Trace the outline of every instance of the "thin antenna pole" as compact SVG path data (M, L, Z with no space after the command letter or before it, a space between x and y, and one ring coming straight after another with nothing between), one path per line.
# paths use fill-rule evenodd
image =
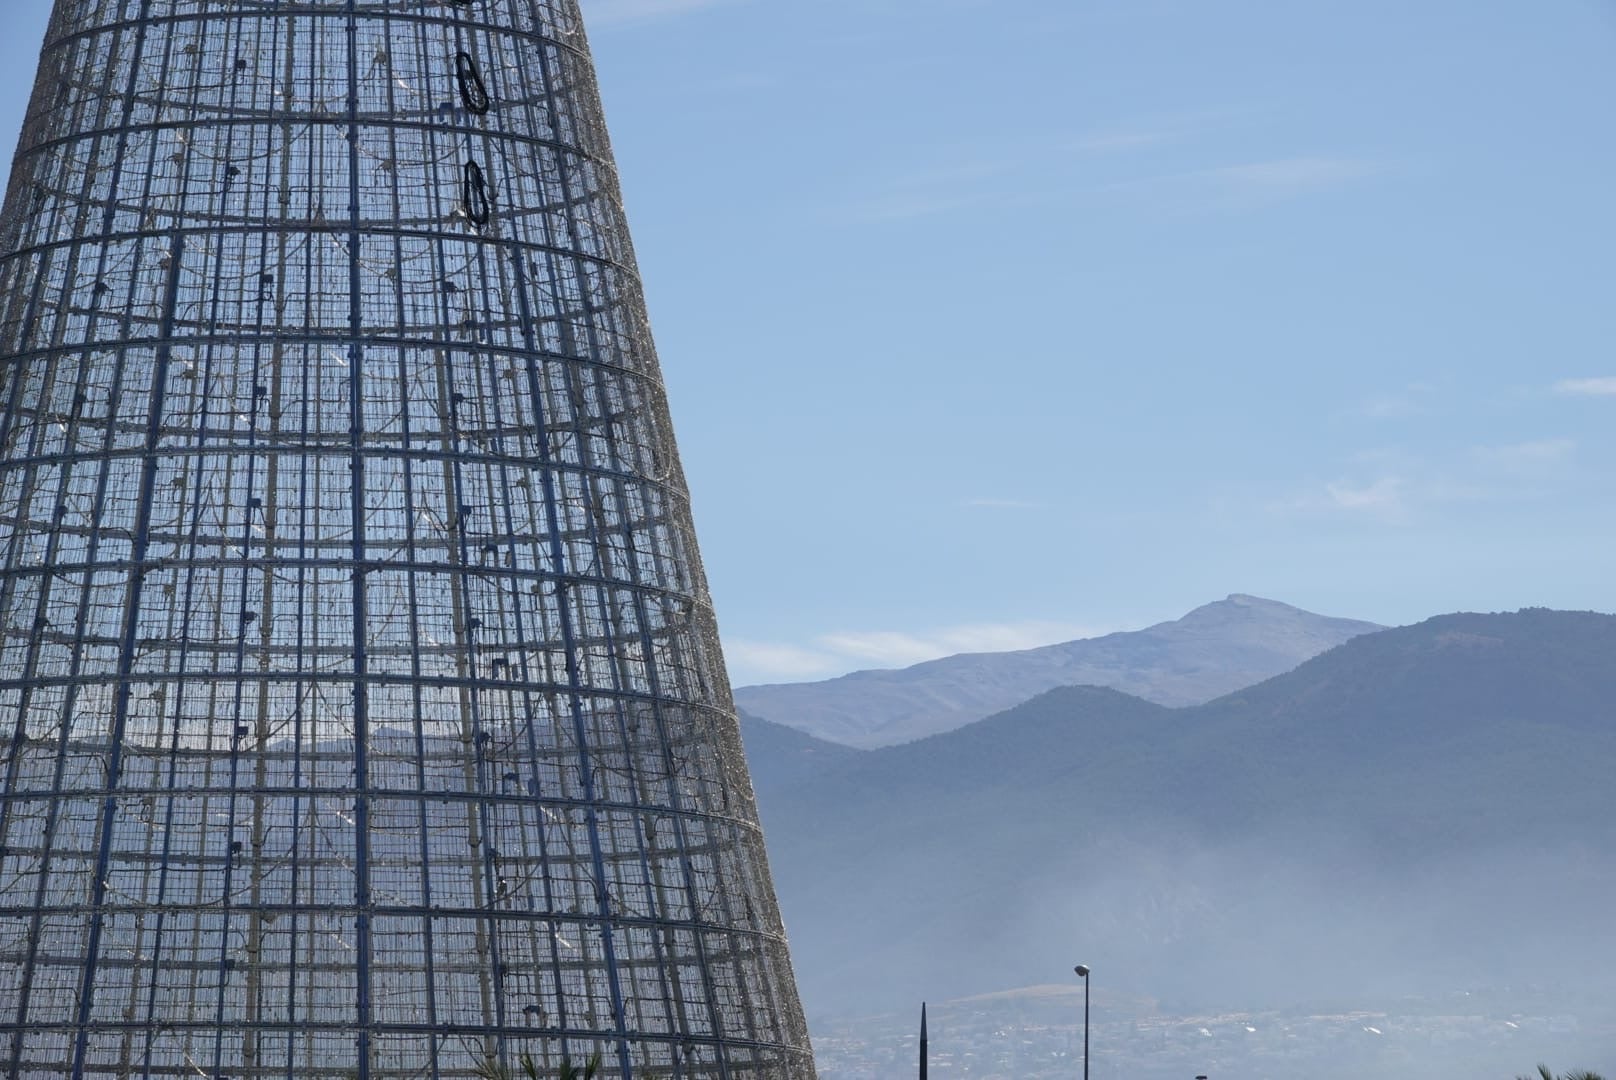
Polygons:
M923 1001L919 1045L919 1080L927 1080L928 1068L928 1041L926 1004Z

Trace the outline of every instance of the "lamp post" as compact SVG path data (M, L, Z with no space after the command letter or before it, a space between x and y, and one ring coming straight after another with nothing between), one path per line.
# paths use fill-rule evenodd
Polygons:
M1083 1074L1084 1080L1088 1080L1089 1074L1089 990L1090 982L1089 978L1090 970L1086 965L1079 964L1074 969L1075 973L1083 980L1084 988L1084 1031Z

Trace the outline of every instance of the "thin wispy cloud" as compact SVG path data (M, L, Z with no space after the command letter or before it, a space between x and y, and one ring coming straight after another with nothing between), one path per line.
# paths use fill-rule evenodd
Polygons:
M1025 649L1085 636L1085 628L1063 623L1033 621L1014 623L986 623L957 626L926 633L914 633L891 631L837 633L821 636L819 643L845 656L885 667L905 666L960 653L991 652Z
M1367 160L1348 158L1318 157L1294 157L1253 162L1204 170L1201 176L1211 181L1248 192L1285 195L1336 187L1355 182L1383 171L1383 166Z
M1072 183L1058 182L1061 177L1081 178L1098 157L1120 157L1159 146L1178 137L1173 131L1143 130L1114 130L1030 139L1010 139L970 150L971 156L893 175L877 192L845 209L839 217L862 222L895 221L948 214L993 205L1024 207L1069 197L1082 186L1076 178ZM960 152L944 149L943 154Z
M979 497L964 500L962 504L965 508L1022 510L1042 509L1045 504L1033 501L1011 498Z
M1009 158L964 161L918 170L891 178L881 191L851 207L846 214L853 219L868 222L896 221L951 213L1002 197L1009 176L1018 170L1018 163Z
M1409 521L1418 514L1438 505L1485 501L1498 497L1500 491L1472 480L1433 472L1426 474L1389 473L1365 480L1343 479L1326 483L1283 506L1284 510L1315 515L1322 514L1390 524Z
M724 645L725 655L733 680L737 682L755 682L761 679L786 680L807 679L835 672L838 662L835 656L821 651L788 644L760 642L741 639L727 639Z
M1392 523L1410 520L1445 507L1538 499L1573 475L1577 443L1571 438L1551 437L1454 449L1432 456L1411 455L1397 450L1368 450L1352 455L1345 476L1309 487L1300 496L1271 505L1279 512L1339 515Z
M1374 399L1364 404L1362 414L1370 419L1381 420L1404 419L1422 414L1427 410L1408 396L1388 396Z
M962 624L924 631L852 630L822 634L806 645L727 639L725 648L732 679L737 685L829 677L860 669L904 667L956 654L1020 650L1099 635L1116 629L1045 620Z
M1553 390L1558 394L1581 396L1616 396L1616 376L1563 379L1553 385Z
M1086 154L1107 154L1138 150L1167 143L1175 137L1174 133L1150 130L1146 131L1120 131L1083 136L1070 141L1067 145L1076 152Z
M852 210L847 216L856 221L872 223L887 221L899 221L941 215L972 207L988 201L988 194L951 194L919 192L894 192L865 202Z
M1123 180L1106 186L1113 193L1136 193L1183 204L1186 209L1240 209L1251 208L1346 188L1387 171L1386 164L1364 159L1341 157L1304 156L1267 159Z
M1348 408L1345 414L1355 418L1379 421L1393 421L1428 415L1440 411L1439 405L1442 400L1442 395L1438 388L1427 382L1412 382L1394 390L1383 391Z
M587 22L590 27L616 25L654 20L698 12L708 9L733 4L744 0L583 0L582 8Z
M1088 196L1133 191L1155 191L1194 203L1259 204L1345 187L1387 171L1385 162L1347 156L1305 155L1271 158L1169 172L1146 173L1105 182L1095 180L1098 174L1127 170L1131 161L1193 136L1194 127L1143 126L1057 135L1044 132L1036 141L1012 139L971 149L973 156L893 175L879 191L841 211L841 219L866 222L891 221L954 213L994 205L1024 207ZM1102 171L1098 163L1113 158Z
M1555 438L1502 445L1477 447L1473 451L1474 457L1484 465L1512 471L1538 468L1560 462L1570 457L1575 451L1575 442L1569 439Z
M1366 484L1355 484L1340 482L1326 484L1325 490L1329 503L1337 509L1356 512L1384 513L1402 510L1408 482L1400 476L1385 476Z

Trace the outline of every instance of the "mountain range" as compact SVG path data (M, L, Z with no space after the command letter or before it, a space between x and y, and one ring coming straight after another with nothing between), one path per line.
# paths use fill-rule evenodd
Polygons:
M864 749L894 745L957 728L1019 704L1055 687L1085 684L1110 687L1157 704L1175 706L1198 704L1294 668L1297 664L1361 634L1383 628L1373 623L1317 615L1271 600L1240 594L1197 608L1181 618L1142 629L1019 651L955 655L897 670L862 671L825 681L739 687L734 696L743 713L790 727L822 739Z
M960 729L891 748L857 752L749 721L745 730L777 884L806 1003L821 1014L1039 983L1083 961L1107 969L1110 985L1156 996L1243 995L1242 1004L1363 985L1390 992L1430 980L1567 978L1616 964L1607 897L1616 889L1616 616L1531 610L1510 614L1460 614L1356 637L1287 673L1194 707L1170 708L1105 687L1063 687Z

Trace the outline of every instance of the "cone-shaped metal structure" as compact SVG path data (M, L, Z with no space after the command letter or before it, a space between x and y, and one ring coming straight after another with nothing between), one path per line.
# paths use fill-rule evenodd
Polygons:
M5 209L0 311L0 1076L440 1078L553 1075L600 1052L607 1077L798 1078L813 1075L576 0L57 0Z

